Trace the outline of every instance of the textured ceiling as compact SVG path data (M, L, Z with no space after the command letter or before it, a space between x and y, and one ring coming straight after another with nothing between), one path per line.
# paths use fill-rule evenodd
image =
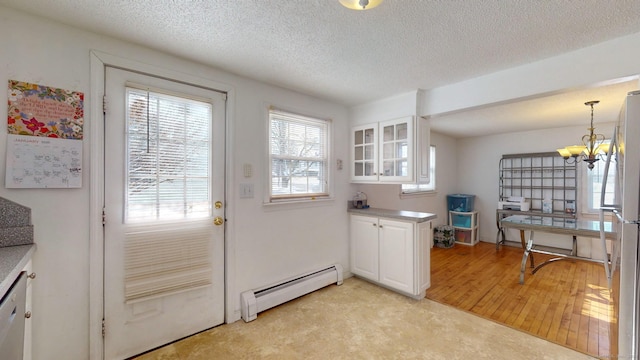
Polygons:
M586 135L590 120L590 108L583 104L588 101L595 100L601 101L594 106L594 124L597 129L597 123L614 122L618 117L626 95L630 92L638 90L638 78L602 86L572 91L550 96L539 97L534 99L457 113L431 119L432 129L458 138L523 131L555 128L578 125L583 126ZM577 138L573 142L579 142Z
M418 89L430 89L546 58L640 31L640 5L637 0L582 0L578 1L560 0L537 1L519 0L456 1L450 0L386 0L379 6L368 11L353 11L342 7L337 0L182 0L0 0L0 4L72 25L157 49L244 76L348 105L355 105ZM458 136L469 136L443 126L443 130Z

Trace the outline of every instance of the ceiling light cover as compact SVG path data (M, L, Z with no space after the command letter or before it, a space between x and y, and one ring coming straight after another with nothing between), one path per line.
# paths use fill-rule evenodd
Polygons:
M379 5L383 0L339 0L339 1L344 7L355 10L368 10L373 8Z

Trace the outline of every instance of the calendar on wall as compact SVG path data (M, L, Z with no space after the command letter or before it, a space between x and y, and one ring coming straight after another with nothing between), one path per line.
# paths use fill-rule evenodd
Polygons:
M9 134L7 143L6 176L5 187L10 188L78 188L82 186L82 141L63 139L16 135Z
M15 80L8 80L8 103L6 169L5 187L10 188L78 188L82 186L82 146L84 118L84 94L81 92L46 86Z

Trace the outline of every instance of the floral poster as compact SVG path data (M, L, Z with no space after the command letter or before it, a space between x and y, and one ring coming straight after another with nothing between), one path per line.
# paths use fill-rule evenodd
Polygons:
M80 140L83 138L84 96L82 92L72 91L13 80L8 81L8 130L9 134Z

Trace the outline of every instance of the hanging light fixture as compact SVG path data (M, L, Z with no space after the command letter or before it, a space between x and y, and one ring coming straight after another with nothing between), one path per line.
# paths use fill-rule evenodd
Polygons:
M339 0L339 1L344 7L355 10L366 10L371 9L379 5L383 0Z
M602 158L602 156L608 152L609 148L609 144L604 143L604 135L594 133L593 118L593 111L594 105L599 104L598 100L585 102L587 103L584 104L591 107L591 119L589 131L589 134L584 135L582 138L583 145L576 145L568 146L562 149L557 149L558 153L564 158L567 163L574 163L580 159L588 163L588 167L590 170L594 168L594 163Z

